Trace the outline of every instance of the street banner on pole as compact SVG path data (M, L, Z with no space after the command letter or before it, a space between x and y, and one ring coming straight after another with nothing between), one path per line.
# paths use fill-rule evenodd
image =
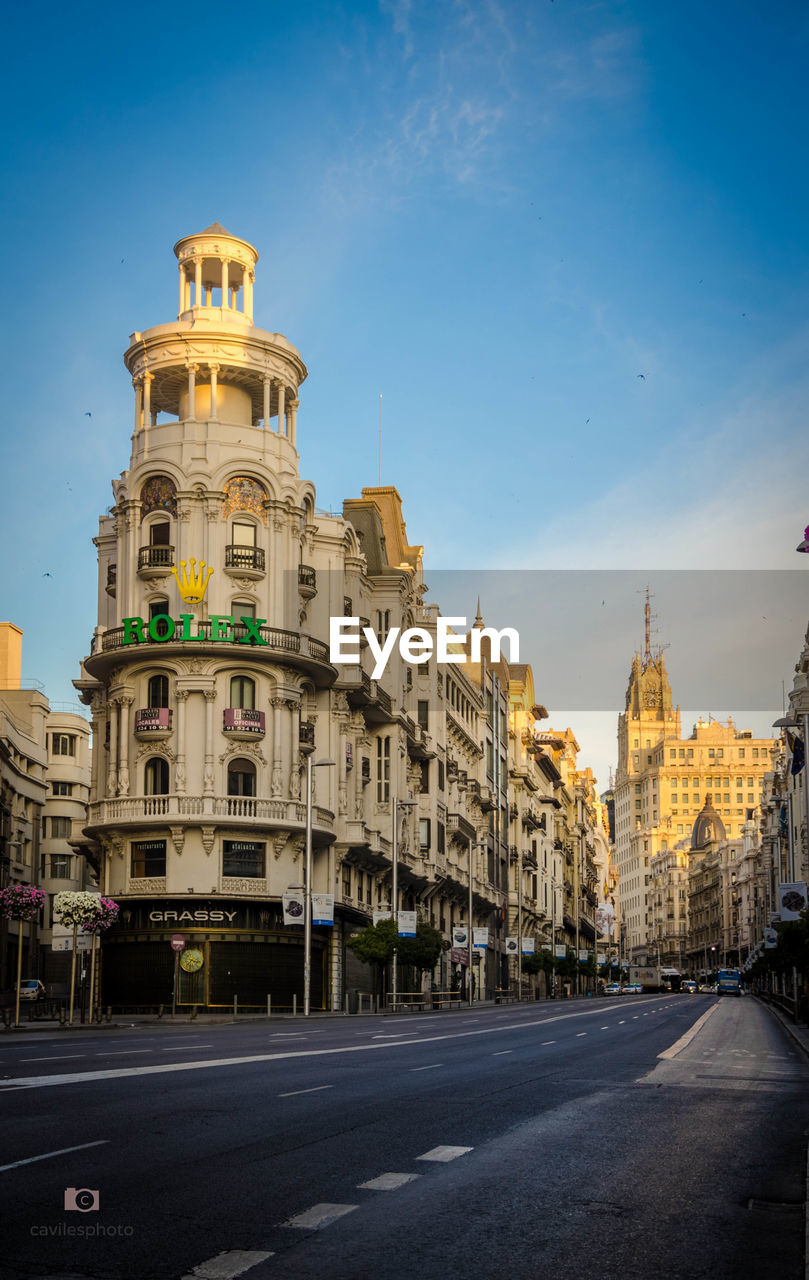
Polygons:
M333 926L334 922L334 894L320 894L312 893L312 903L313 925L328 926Z
M777 945L778 939L777 930L774 928L764 928L764 949L774 949Z
M282 894L283 916L284 925L293 924L302 925L304 921L305 902L303 893L299 891L290 891Z
M589 958L589 951L586 949L580 949L578 952L578 958L580 962L587 962Z
M523 937L522 942L522 955L528 955L535 953L535 937Z
M780 916L782 921L794 921L800 919L800 913L807 908L807 886L805 882L796 882L792 883L782 883L779 890L780 908Z
M400 910L398 913L398 936L403 937L416 937L417 915L416 911Z
M506 937L506 954L509 956L516 956L518 953L518 937Z
M73 926L68 927L54 923L52 930L52 940L51 944L53 952L73 952ZM77 953L87 952L91 950L92 938L91 934L79 931L76 940L76 949Z
M554 954L556 958L562 959L566 958L567 952L567 948L565 944L555 944L554 949Z
M390 909L373 910L373 924L376 925L381 921L392 917L392 913Z
M472 932L473 934L473 949L478 950L483 950L487 949L489 941L489 932L488 928L474 928Z

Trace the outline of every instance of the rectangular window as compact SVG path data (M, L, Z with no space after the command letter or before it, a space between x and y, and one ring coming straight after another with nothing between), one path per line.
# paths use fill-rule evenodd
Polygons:
M54 879L69 879L71 859L70 855L51 855L50 860L50 877Z
M64 817L51 817L51 837L54 838L66 839L70 837L72 825L70 818Z
M424 730L428 730L429 726L429 700L418 700L417 707L417 719L418 723Z
M387 803L390 799L390 736L377 738L377 803Z
M352 881L351 866L344 866L343 871L343 891L344 897L351 897Z
M443 792L445 788L445 768L443 760L437 760L438 768L438 790Z
M147 840L132 842L131 847L131 877L135 878L154 877L161 877L166 875L166 840Z
M73 792L73 784L68 782L58 781L54 781L51 785L52 794L56 796L71 796Z
M242 523L234 522L232 527L233 541L234 545L246 547L254 547L256 544L256 526L251 523Z
M430 819L424 818L419 818L419 840L420 848L423 852L430 849Z
M223 840L223 876L250 878L263 878L265 874L265 846L263 842Z
M758 759L759 757L759 749L757 748L753 748L752 751L752 755L754 759Z
M744 759L745 757L745 750L746 749L742 748L738 750L739 759Z
M51 751L53 755L57 755L75 757L76 735L63 733L55 733L51 735Z
M677 757L677 753L676 749L670 749L670 759L674 761Z
M430 762L425 760L421 762L420 771L420 790L423 795L429 793L430 787Z

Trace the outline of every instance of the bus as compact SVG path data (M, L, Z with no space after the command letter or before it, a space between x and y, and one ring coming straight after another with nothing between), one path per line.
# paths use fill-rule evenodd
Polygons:
M723 969L718 972L717 987L717 995L723 995L730 994L738 997L742 995L741 978L741 972L737 969Z

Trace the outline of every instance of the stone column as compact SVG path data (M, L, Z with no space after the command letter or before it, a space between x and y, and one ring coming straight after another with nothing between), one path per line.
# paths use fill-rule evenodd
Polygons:
M182 314L186 308L185 305L186 276L184 264L180 263L179 266L179 314Z
M273 759L271 783L271 794L273 798L281 798L283 794L282 785L283 780L282 769L283 758L282 745L282 715L283 709L286 705L286 700L281 697L273 697L271 701L273 722Z
M297 411L299 405L299 400L295 398L290 402L289 411L289 436L291 444L295 447L296 441Z
M109 699L109 716L110 732L108 762L107 784L106 789L108 798L117 795L117 768L118 746L118 721L119 709L117 699Z
M270 430L270 416L272 378L266 375L263 379L263 425L265 430Z
M192 362L187 365L188 373L188 402L187 415L189 420L196 421L195 388L195 379L198 366Z
M119 749L120 759L118 775L118 793L122 796L128 796L130 788L130 775L129 771L130 751L129 718L129 710L134 700L133 694L121 695L120 704Z
M135 393L134 431L136 435L142 428L143 410L143 397L142 380L138 377L132 379L132 383Z
M227 259L222 259L221 266L221 280L222 302L222 308L229 308L229 291L228 287L229 271L229 263Z
M253 313L253 281L254 277L252 271L248 271L247 275L247 279L245 303L245 313L252 321Z
M143 377L142 406L142 411L143 425L144 429L150 424L151 416L151 382L153 381L154 375L148 372L144 372Z
M178 794L184 794L186 789L185 776L185 721L186 705L189 694L187 689L176 690L175 696L176 700L176 712L177 720L175 730L176 758L175 765L175 789Z
M195 290L194 303L196 307L200 307L203 302L203 294L202 275L203 261L201 257L194 260L195 276Z
M214 773L213 769L214 757L214 707L216 696L216 689L205 689L204 694L206 706L205 753L203 795L214 796Z
M245 315L248 315L248 298L249 276L249 268L244 265L242 273L242 310Z
M290 712L290 771L289 794L292 799L297 801L300 797L300 757L299 734L299 711L300 705L298 700L287 699L286 705Z
M278 391L278 435L285 435L285 425L284 421L285 411L285 388L283 382L279 382Z
M216 363L209 363L210 379L210 420L216 420L218 415L217 408L217 375L220 366Z

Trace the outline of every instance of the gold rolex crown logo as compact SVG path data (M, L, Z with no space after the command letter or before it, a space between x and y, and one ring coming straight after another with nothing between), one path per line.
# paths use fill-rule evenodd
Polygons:
M175 566L171 570L177 581L180 594L183 600L190 603L199 603L204 597L208 582L214 571L212 568L208 567L206 572L206 563L201 560L197 569L197 562L195 558L191 558L187 563L184 559L180 561L181 577Z

